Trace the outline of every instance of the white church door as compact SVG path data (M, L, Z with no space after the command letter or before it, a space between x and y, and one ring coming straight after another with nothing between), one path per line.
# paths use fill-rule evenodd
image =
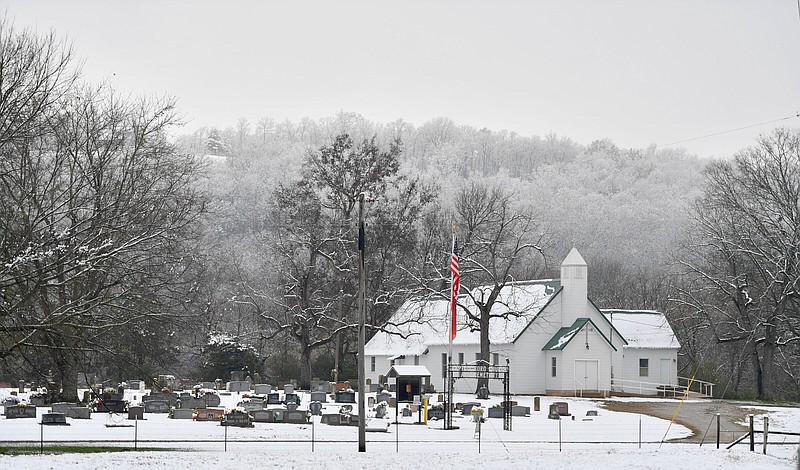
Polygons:
M575 360L575 384L576 390L582 389L585 390L598 390L598 375L599 361L595 360Z
M672 380L671 360L662 358L660 361L660 384L665 385L673 385Z

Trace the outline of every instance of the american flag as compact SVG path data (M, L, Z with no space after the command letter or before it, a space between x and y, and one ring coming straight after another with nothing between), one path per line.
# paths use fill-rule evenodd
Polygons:
M460 278L457 241L455 237L453 239L453 246L450 267L452 279L451 284L451 339L456 338L457 326L456 318L457 320L457 300L460 289Z

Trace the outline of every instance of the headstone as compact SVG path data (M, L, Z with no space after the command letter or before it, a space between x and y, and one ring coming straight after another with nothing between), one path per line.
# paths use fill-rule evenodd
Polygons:
M66 410L72 407L77 407L78 405L74 403L62 402L58 403L52 403L50 413L59 413L63 414L66 413Z
M144 402L144 411L147 413L167 413L170 408L169 402L165 401L157 400L149 400Z
M280 395L277 393L269 393L267 396L267 404L270 405L278 405L282 404L282 403L280 399Z
M213 387L217 390L225 390L226 385L225 382L220 379L216 379L215 382L215 387Z
M568 403L566 402L555 402L554 404L558 406L558 411L559 415L564 416L570 416L568 409Z
M526 416L530 415L530 409L529 407L516 405L512 406L511 412L512 410L512 416Z
M131 390L140 391L144 391L145 389L145 385L144 381L140 380L130 380L128 381L129 389Z
M558 403L551 403L549 407L548 419L555 419L557 420L560 419L559 408L559 407Z
M144 406L129 406L128 411L128 420L143 420L144 418L143 414L144 414Z
M476 394L476 398L479 399L488 399L489 397L489 388L484 385L479 388Z
M298 405L300 404L300 398L298 394L292 393L287 393L284 398L284 402L287 406L291 404Z
M245 376L244 371L238 370L236 371L231 371L231 376L230 381L232 382L243 381Z
M312 401L316 401L322 403L328 402L327 401L327 393L323 391L312 391L310 394L310 400Z
M206 408L216 407L220 405L221 401L220 396L215 393L207 393L201 398L205 403Z
M98 412L103 412L124 413L128 404L124 400L114 399L108 399L106 400L98 401L94 409Z
M20 403L20 399L16 396L10 396L5 399L2 404L4 407L8 407L15 406Z
M407 407L402 409L402 416L405 417L411 417L412 415L412 411L411 409Z
M351 391L336 391L336 403L356 403L355 396L355 392Z
M215 389L215 383L213 382L203 381L198 384L200 389Z
M36 418L36 406L34 405L17 404L17 405L5 407L5 413L6 419L27 418Z
M328 381L316 380L318 381L312 381L310 385L310 392L316 392L331 393L331 383Z
M597 417L598 415L598 411L596 410L587 410L586 415L587 417L591 416L593 417Z
M257 372L253 374L253 378L252 383L257 384L258 384L262 383L262 379L260 374Z
M43 394L37 394L35 395L31 395L29 398L30 403L35 406L44 406L46 403L46 396Z
M64 413L54 413L43 413L42 418L41 425L70 425L66 421L66 417Z
M284 394L288 395L294 393L294 389L295 389L294 385L290 383L291 384L285 384L284 387Z
M220 421L225 413L225 408L207 408L205 409L201 409L195 410L194 417L195 421Z
M477 402L467 402L462 405L462 415L466 416L471 415L472 408L475 407L479 407L481 404Z
M251 412L257 410L264 409L264 402L260 400L254 400L250 399L252 400L240 402L240 406L247 412Z
M254 393L258 395L264 395L269 394L272 390L272 386L269 384L262 384L258 383L254 385Z
M309 406L310 411L312 415L319 416L321 416L323 407L322 403L318 401L312 401Z
M367 405L370 409L371 408L375 406L375 397L368 397Z
M538 412L539 410L540 412L540 398L539 396L535 396L534 399L534 411Z
M376 402L380 403L380 402L384 401L388 403L391 399L392 398L392 394L388 392L382 391L384 392L379 392L376 396Z
M65 412L66 417L74 419L91 419L92 409L86 406L78 406L74 407L68 408Z
M176 419L193 419L193 415L195 410L191 409L182 409L172 408L169 413L169 418Z
M503 418L504 416L504 409L501 407L492 407L488 409L488 411L487 418Z
M274 410L270 410L272 413L272 421L270 422L283 422L285 410L280 409L276 409Z
M244 380L246 381L232 381L227 383L226 387L227 391L234 392L242 392L250 390L251 382Z
M291 423L299 424L303 424L308 423L308 413L304 411L294 411L290 410L285 413L284 422Z
M273 410L260 409L262 410L255 410L249 413L252 417L254 422L272 422L271 418Z
M24 380L19 380L18 383L18 392L20 393L24 393L25 391L25 384Z

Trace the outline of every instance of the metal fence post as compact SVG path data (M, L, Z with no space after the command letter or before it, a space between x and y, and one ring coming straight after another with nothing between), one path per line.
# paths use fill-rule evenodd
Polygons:
M720 433L721 429L720 418L720 413L716 413L716 430L717 428L716 437L716 448L719 449L720 445Z
M754 416L753 414L749 414L749 428L750 448L750 452L754 452L755 447L754 436Z

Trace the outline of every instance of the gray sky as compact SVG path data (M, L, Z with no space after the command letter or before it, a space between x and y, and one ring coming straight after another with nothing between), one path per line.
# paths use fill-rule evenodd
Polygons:
M107 79L122 92L172 94L189 121L187 132L208 124L226 128L245 116L254 126L260 117L296 120L331 116L342 110L359 113L368 119L386 123L401 118L416 125L443 115L461 124L542 136L554 132L585 144L599 138L609 138L622 148L661 145L789 117L778 122L676 145L703 156L728 156L776 126L800 127L800 47L800 17L797 0L462 1L171 1L5 0L6 10L17 27L33 26L43 32L51 28L73 41L88 80Z

